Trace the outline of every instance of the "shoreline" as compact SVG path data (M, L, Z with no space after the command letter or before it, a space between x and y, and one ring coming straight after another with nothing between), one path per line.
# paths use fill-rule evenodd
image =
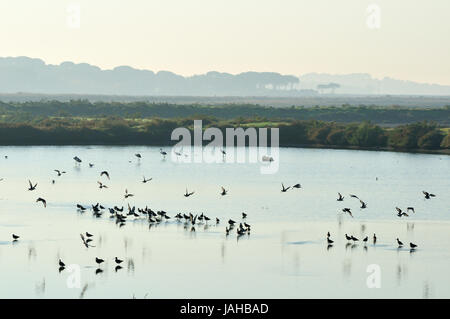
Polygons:
M326 145L316 144L283 144L278 147L289 148L320 149L344 150L365 151L393 152L400 153L420 154L441 155L450 155L450 149L398 149L391 147L369 147L347 146ZM176 144L164 143L93 143L63 143L59 144L55 143L25 143L21 144L0 144L0 147L22 147L45 146L53 147L87 146L113 146L117 147L136 146L168 147L174 146ZM208 145L206 144L202 146Z

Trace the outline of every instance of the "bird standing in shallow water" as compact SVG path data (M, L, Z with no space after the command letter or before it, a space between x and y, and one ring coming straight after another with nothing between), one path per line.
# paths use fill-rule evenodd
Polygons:
M403 246L403 243L397 238L396 237L397 242L399 246L399 247Z
M13 234L12 235L13 241L17 241L20 237L20 236Z
M63 260L59 259L59 266L61 267L65 267L65 263L61 261Z
M118 264L122 263L124 261L122 260L121 260L116 257L115 258L115 262Z
M410 242L410 247L411 249L415 249L417 246L417 245Z
M377 238L375 232L373 235L373 244L376 244Z
M100 265L100 264L104 262L104 260L100 258L96 257L95 259L96 263Z

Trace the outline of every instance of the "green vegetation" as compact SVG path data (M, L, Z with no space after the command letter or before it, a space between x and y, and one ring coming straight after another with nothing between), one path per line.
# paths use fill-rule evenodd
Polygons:
M353 123L348 124L313 120L296 120L268 121L267 119L242 117L229 120L219 119L208 116L198 116L179 119L163 119L159 118L145 119L126 119L114 116L95 119L59 117L45 118L34 118L27 121L8 123L0 122L0 145L83 145L94 144L117 145L170 145L176 142L170 140L171 132L178 127L185 127L192 130L194 119L203 119L203 129L210 127L220 128L225 134L225 128L232 127L280 127L280 146L288 146L379 149L387 149L405 151L428 151L450 153L450 131L439 128L435 123L423 122L398 126L394 128L385 128L369 122Z
M109 116L116 116L126 118L156 118L172 119L201 116L205 117L212 116L218 119L228 120L240 117L279 122L285 120L306 120L333 121L339 123L350 123L367 121L384 126L390 126L402 124L408 124L423 121L431 121L446 127L450 127L450 106L439 108L420 108L361 106L357 107L345 105L338 107L311 107L307 108L301 107L269 107L251 104L231 104L215 105L179 104L136 102L125 103L119 102L98 102L92 103L87 100L72 100L68 102L53 101L0 103L0 121L9 123L14 122L18 123L30 121L37 118L52 117L60 117L103 118Z

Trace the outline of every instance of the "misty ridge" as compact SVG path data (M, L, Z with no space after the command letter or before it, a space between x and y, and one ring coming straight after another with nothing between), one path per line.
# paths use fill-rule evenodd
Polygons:
M358 95L362 94L373 95L385 94L402 95L450 95L450 86L420 83L389 78L376 79L365 73L340 75L309 73L301 76L285 75L273 72L246 72L234 75L212 71L205 74L186 77L167 71L160 71L156 73L150 70L141 70L126 66L120 66L110 70L103 70L99 67L84 63L64 62L58 65L46 64L43 60L25 57L0 57L0 93L15 93L20 92L50 94L97 94L151 96L265 96L293 97L300 96L315 96L336 94L345 95Z

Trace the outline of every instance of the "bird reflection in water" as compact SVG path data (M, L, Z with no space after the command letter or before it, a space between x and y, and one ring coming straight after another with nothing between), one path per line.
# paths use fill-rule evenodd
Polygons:
M131 257L130 259L128 259L127 263L127 267L128 273L134 274L135 270L135 266L134 261Z

